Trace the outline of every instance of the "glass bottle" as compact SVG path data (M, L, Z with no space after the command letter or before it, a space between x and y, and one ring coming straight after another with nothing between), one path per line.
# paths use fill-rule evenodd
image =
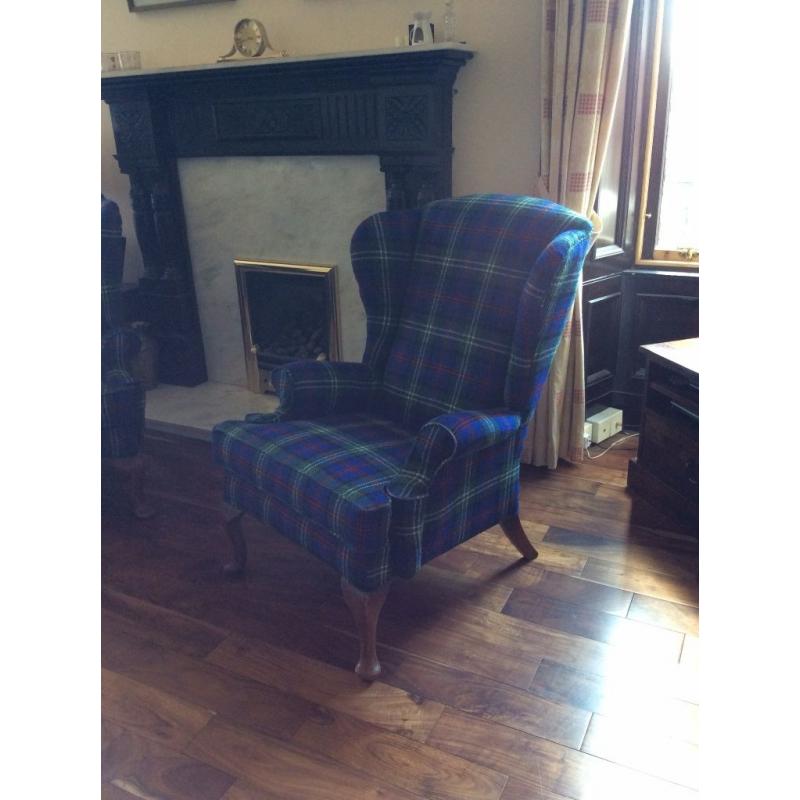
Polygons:
M422 45L433 44L433 30L431 24L431 12L423 12L419 11L414 13L413 17L414 21L410 36L410 45Z

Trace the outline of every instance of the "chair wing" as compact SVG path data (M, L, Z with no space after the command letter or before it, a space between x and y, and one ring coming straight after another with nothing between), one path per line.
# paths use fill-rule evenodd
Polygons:
M515 355L518 371L527 364L529 343L516 348L515 330L522 314L519 330L536 337L537 327L545 318L552 327L562 302L549 309L554 288L559 299L574 291L591 229L589 221L556 204L531 198L502 195L477 195L435 202L424 208L415 232L410 218L403 218L408 234L416 233L411 264L394 259L395 279L382 285L382 292L362 293L369 318L382 331L381 354L387 353L381 388L381 411L399 423L418 427L438 415L459 409L476 410L510 406L505 394L510 360ZM555 256L565 244L554 245L560 234L570 231L574 257L567 268L557 265L555 258L540 258L549 249ZM388 227L391 214L371 218L374 233L373 240L389 240L396 229ZM521 398L518 378L513 381L514 408L528 416L530 403ZM529 380L528 389L532 394L535 381ZM380 359L372 363L380 370Z

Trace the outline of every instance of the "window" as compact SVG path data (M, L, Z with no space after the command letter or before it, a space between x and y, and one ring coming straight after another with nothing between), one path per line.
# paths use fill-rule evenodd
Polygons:
M699 4L694 0L654 0L654 17L650 41L652 54L645 138L645 146L635 261L642 265L698 266L699 260L697 125L699 104Z

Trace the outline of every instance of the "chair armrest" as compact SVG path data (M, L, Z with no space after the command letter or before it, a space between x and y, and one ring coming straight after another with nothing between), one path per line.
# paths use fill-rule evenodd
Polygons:
M117 328L103 335L101 361L103 375L115 370L129 372L132 359L138 354L141 347L141 336L131 329Z
M103 393L115 391L121 389L126 389L132 385L138 386L139 382L127 370L121 369L113 369L107 371L103 377L101 384Z
M267 422L298 419L311 419L335 413L355 413L368 410L379 383L371 368L364 364L353 362L330 362L306 360L288 363L272 371L272 381L280 400L280 406L274 414L251 414L246 417L247 422Z
M386 489L390 496L405 499L424 496L439 469L446 463L456 458L460 458L506 440L516 435L521 423L521 415L503 410L482 412L472 411L458 411L440 415L422 426L404 467Z

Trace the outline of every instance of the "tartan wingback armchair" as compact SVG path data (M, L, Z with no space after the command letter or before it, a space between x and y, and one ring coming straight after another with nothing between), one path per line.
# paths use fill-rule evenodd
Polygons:
M520 448L572 305L591 234L590 221L555 203L521 196L477 195L434 202L420 209L379 213L362 222L351 241L352 264L367 314L367 341L362 363L297 361L271 373L281 404L276 412L218 424L213 431L213 454L225 471L225 501L232 510L226 525L235 554L226 571L241 573L247 555L239 521L244 512L263 520L340 572L344 597L358 628L361 650L356 673L369 680L381 672L375 650L376 622L392 577L410 578L428 561L498 523L527 560L537 556L518 519Z

